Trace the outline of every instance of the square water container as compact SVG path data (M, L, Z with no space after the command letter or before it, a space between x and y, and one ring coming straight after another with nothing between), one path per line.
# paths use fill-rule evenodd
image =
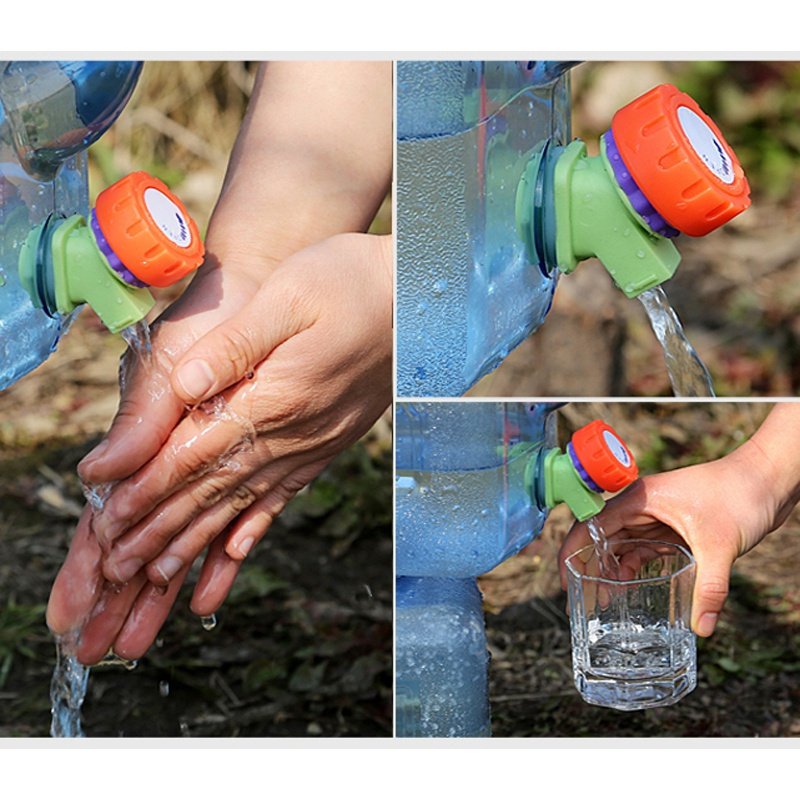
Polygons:
M88 215L89 207L86 149L106 131L125 106L136 84L142 66L140 62L116 61L0 61L0 391L43 363L55 349L72 317L50 316L36 305L20 281L18 269L20 250L31 230L50 216Z
M396 569L397 575L463 578L482 575L529 543L542 529L547 512L530 486L542 452L556 444L554 404L496 403L421 403L397 403L396 420Z
M483 737L491 734L488 688L488 656L481 596L475 579L406 578L397 578L396 607L396 735L400 737Z
M563 144L571 138L567 64L547 62L400 61L397 68L397 233L397 393L405 397L459 396L484 375L497 367L509 352L541 324L551 304L557 276L528 260L524 243L517 232L515 210L517 186L531 157L548 143Z

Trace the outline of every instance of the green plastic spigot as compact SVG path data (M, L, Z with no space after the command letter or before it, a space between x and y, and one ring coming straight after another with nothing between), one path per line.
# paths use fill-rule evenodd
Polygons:
M673 277L681 256L672 239L682 233L701 237L723 224L749 207L749 187L737 158L712 121L689 96L666 84L652 90L615 113L611 128L601 138L599 155L589 157L584 143L577 140L565 147L542 146L533 154L517 189L516 224L531 261L549 272L556 268L567 275L583 260L596 256L622 291L631 299Z
M580 261L596 256L607 270L618 287L631 299L646 290L659 285L673 276L682 256L672 241L648 230L616 182L605 152L605 141L600 156L588 157L585 143L577 140L566 147L555 167L556 256L559 269L566 274L572 272Z
M638 477L638 469L630 451L611 426L597 419L575 432L565 452L556 447L543 454L541 464L526 473L526 483L546 508L551 509L560 503L566 503L578 521L584 521L598 514L606 504L602 492L616 492L633 482Z
M204 250L197 227L178 198L159 180L138 171L112 185L100 194L88 221L79 214L67 218L52 216L30 232L20 252L19 261L20 279L35 305L50 315L66 315L82 304L89 304L112 333L117 333L144 318L155 302L147 287L172 285L198 267L203 260Z
M581 480L568 455L555 447L545 455L543 465L543 477L545 492L544 500L547 508L551 509L561 503L566 503L578 521L584 521L599 513L606 504L602 494L590 490Z
M37 307L47 309L49 313L69 314L78 306L88 304L94 309L105 326L113 333L117 333L144 318L154 305L155 301L148 289L127 284L115 273L98 247L84 216L74 215L64 220L59 220L52 231L53 220L43 223L31 231L21 249L19 260L20 279ZM37 286L50 289L49 297L43 297ZM36 275L43 269L52 271L47 277ZM46 265L40 261L42 252L46 252Z

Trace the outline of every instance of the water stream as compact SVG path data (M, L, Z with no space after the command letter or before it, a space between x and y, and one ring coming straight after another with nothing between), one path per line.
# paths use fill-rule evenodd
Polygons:
M121 336L127 344L130 351L140 358L144 363L149 365L152 357L152 348L149 323L144 318L138 322L131 325L120 332Z
M56 637L56 662L50 688L51 712L51 738L78 738L84 736L81 726L81 709L86 695L91 668L80 663L76 657L81 625L71 634ZM129 350L145 364L151 365L152 353L150 341L150 329L145 319L120 332L128 346ZM85 498L94 510L101 511L113 487L113 482L95 485L82 484ZM120 666L132 671L138 663L121 658L111 651L97 665ZM120 367L120 380L123 380L124 366Z
M74 654L77 644L77 634L70 636L56 637L56 665L52 676L50 692L51 704L51 723L50 736L60 738L76 738L84 736L81 726L80 710L86 694L90 669L79 662Z
M616 556L611 549L604 530L595 516L587 520L587 526L594 545L595 554L598 564L600 577L613 579L619 576L620 563Z
M686 337L681 323L669 302L663 288L659 286L642 293L639 298L646 311L655 334L664 352L665 362L675 397L715 397L712 380L707 369Z
M611 582L621 580L621 566L618 558L611 548L608 539L602 526L595 516L587 520L587 526L594 545L595 555L598 563L599 577L608 581L603 590L609 594L605 600L615 619L614 629L617 645L626 651L631 645L631 635L635 636L636 632L631 626L628 604L628 595L626 586Z

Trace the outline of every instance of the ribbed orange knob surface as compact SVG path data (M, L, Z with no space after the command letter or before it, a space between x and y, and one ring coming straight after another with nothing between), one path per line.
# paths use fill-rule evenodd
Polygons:
M749 186L738 159L713 121L704 113L693 99L672 85L665 84L656 87L618 111L612 121L612 133L623 162L643 193L661 216L675 228L691 236L703 236L750 207Z
M600 420L596 420L576 431L571 440L572 447L576 456L592 480L605 491L616 492L626 487L638 478L638 468L630 451L611 426Z
M95 208L95 216L108 244L127 269L146 284L161 287L172 285L201 264L204 256L204 247L197 227L178 198L159 180L143 172L135 172L109 187L98 196Z

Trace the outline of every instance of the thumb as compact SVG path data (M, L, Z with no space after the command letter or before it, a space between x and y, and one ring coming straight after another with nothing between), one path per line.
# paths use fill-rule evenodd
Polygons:
M695 551L694 555L697 563L697 572L693 594L692 617L692 628L699 636L708 637L713 633L728 593L730 575L735 556L716 549L711 550Z
M187 404L194 405L212 397L242 379L282 343L311 325L315 320L310 308L294 293L279 291L266 293L266 283L260 292L235 316L220 324L200 339L185 353L172 371L171 381L174 392Z

